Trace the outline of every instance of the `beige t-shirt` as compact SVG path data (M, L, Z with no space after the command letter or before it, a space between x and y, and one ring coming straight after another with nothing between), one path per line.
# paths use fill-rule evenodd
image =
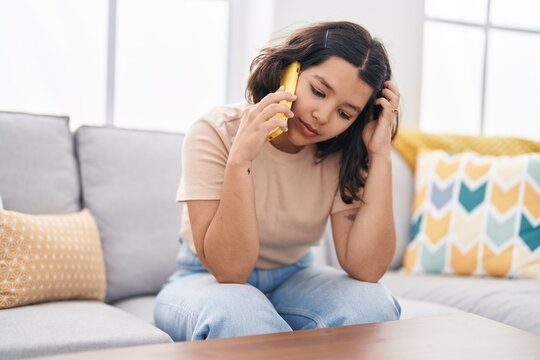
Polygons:
M330 154L323 162L316 163L315 151L316 145L305 146L300 152L293 154L282 152L268 142L263 147L257 158L253 161L251 171L254 187L257 219L259 232L260 252L256 267L266 269L294 263L309 251L311 246L318 245L323 235L330 214L348 209L360 207L358 201L348 205L341 200L338 186L340 153ZM178 202L193 200L220 200L225 170L228 155L239 126L242 112L246 107L242 103L215 108L192 125L185 137L183 145L182 168L182 175L176 198ZM195 251L187 206L184 206L180 236Z

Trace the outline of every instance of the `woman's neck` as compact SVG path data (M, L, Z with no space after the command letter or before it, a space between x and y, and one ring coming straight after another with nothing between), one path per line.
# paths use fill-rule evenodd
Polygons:
M304 145L297 145L291 142L289 138L287 133L284 133L270 141L271 144L277 149L284 152L289 153L297 153L301 151L304 147Z

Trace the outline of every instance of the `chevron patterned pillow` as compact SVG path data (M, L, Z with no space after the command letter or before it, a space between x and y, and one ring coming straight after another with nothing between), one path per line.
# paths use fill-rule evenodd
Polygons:
M540 152L514 156L486 156L471 152L453 154L439 150L418 152L415 176L415 195L412 212L411 241L405 254L404 266L407 271L467 275L519 278L540 278Z

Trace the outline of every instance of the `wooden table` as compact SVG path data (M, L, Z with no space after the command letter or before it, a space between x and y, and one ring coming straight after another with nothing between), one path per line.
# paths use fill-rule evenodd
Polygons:
M381 323L312 330L224 339L143 346L69 354L46 358L61 360L128 359L132 360L143 359L220 359L231 360L248 359L252 360L267 359L275 360L292 359L397 359L401 360L410 359L456 359L495 360L540 359L540 336L471 314L451 315L421 318Z

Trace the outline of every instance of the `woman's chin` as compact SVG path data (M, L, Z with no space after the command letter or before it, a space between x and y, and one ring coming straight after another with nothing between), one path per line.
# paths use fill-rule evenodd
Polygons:
M318 137L307 137L297 132L293 131L290 131L287 133L289 141L294 145L299 146L303 146L316 143L319 142Z
M289 140L292 145L299 146L303 146L309 144L304 137L303 138L300 134L293 132L295 131L290 131L286 133Z

